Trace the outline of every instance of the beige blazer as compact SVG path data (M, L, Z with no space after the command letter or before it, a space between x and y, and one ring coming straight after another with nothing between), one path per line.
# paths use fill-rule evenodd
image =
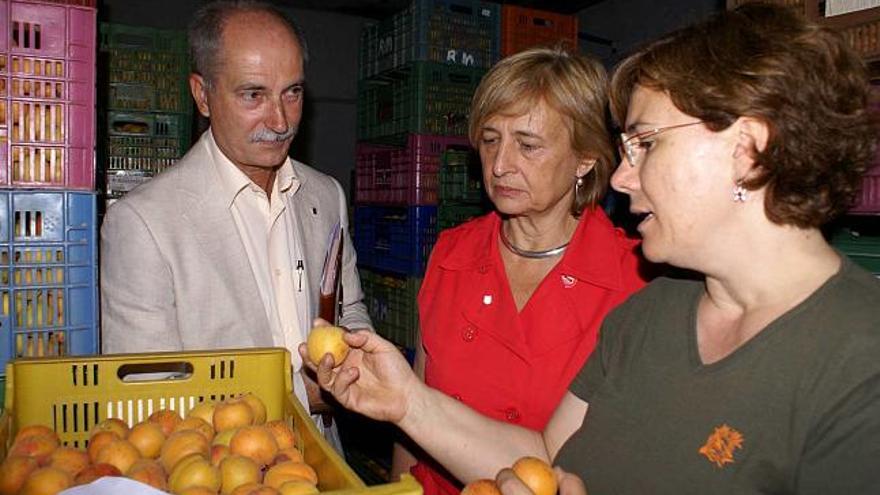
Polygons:
M210 130L204 135L176 165L128 194L108 209L101 231L101 273L102 347L105 353L273 346L269 323L250 264L228 205L222 198L220 181L210 151ZM298 246L293 250L304 263L303 291L297 292L300 328L308 330L317 312L319 283L330 231L339 219L349 234L346 200L341 187L335 179L293 160L294 173L301 183L293 199ZM345 235L343 267L344 305L342 324L350 328L371 328L356 268L356 258L350 236Z

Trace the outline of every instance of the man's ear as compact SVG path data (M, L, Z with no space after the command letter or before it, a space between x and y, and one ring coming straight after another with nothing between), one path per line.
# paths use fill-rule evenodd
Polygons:
M195 73L191 73L189 77L189 83L192 95L200 114L206 118L210 118L210 112L208 102L207 100L208 84L200 74Z

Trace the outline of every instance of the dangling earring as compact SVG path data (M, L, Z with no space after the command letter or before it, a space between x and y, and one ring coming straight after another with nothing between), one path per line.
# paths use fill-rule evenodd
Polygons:
M743 183L742 179L738 179L733 190L733 202L744 203L748 199L749 195L748 190L743 187L742 183Z
M575 192L577 193L584 185L584 180L582 176L578 176L575 185Z

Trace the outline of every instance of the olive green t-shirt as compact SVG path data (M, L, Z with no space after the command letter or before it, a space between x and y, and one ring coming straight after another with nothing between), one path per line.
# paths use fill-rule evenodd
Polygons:
M845 259L839 272L799 305L787 312L730 355L713 364L703 366L697 352L695 316L703 282L659 278L606 317L598 347L569 389L590 405L583 425L562 448L555 463L584 478L590 495L699 494L805 494L838 495L880 494L880 281Z

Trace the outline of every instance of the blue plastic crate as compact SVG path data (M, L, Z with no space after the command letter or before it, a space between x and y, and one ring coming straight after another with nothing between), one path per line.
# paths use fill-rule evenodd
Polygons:
M378 206L357 206L355 210L355 246L357 251L359 266L405 275L420 276L424 273L429 256L437 237L437 206L390 207Z
M363 79L414 61L429 61L487 69L499 59L501 32L501 9L498 3L476 0L414 0L406 9L378 23L365 27L361 35L359 75Z
M0 375L4 372L7 360L22 357L94 354L98 352L97 262L96 193L32 191L0 191Z

